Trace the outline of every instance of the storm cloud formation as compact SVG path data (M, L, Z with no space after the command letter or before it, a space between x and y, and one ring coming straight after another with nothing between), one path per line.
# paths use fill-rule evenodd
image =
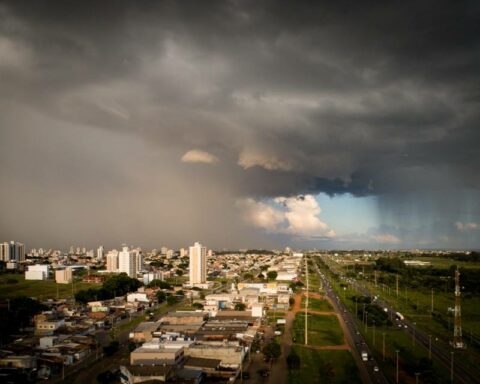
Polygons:
M0 234L37 245L104 242L112 246L123 241L155 246L162 242L179 245L199 239L217 247L268 246L294 241L293 237L327 238L334 245L328 223L315 234L278 230L278 237L262 233L242 220L252 207L273 204L282 198L294 205L295 196L323 193L330 195L376 196L380 221L369 238L389 239L396 246L479 246L475 224L480 222L480 129L480 4L475 1L374 2L230 1L90 2L0 1L0 174L2 180ZM453 241L461 233L463 243Z

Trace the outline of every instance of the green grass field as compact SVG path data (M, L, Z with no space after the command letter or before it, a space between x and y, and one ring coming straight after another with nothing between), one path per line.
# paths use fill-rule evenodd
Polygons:
M2 274L0 277L0 299L7 299L21 296L34 297L40 299L53 298L57 298L57 285L58 289L59 298L72 298L72 284L57 284L52 279L43 281L25 280L24 275L22 274ZM75 281L73 285L74 287L74 292L84 289L101 286L101 284L86 283L79 281Z
M333 308L329 302L325 300L322 300L314 298L309 298L309 310L318 311L333 311ZM306 300L304 296L302 299L302 308L306 308L305 307Z
M359 384L362 382L359 376L358 369L350 352L346 351L313 350L301 346L294 346L293 348L299 356L301 366L299 370L294 370L288 373L288 384L317 383L340 383Z
M267 316L269 324L274 325L276 324L276 320L285 318L286 314L286 312L280 311L269 311L267 314Z
M326 346L339 345L343 344L343 332L336 316L308 315L308 339L309 345L318 346ZM293 335L296 339L296 343L303 344L304 340L305 315L302 313L297 313L293 326Z

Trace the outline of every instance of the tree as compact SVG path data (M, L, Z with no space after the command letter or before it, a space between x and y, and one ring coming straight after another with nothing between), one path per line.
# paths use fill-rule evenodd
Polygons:
M235 311L244 311L246 309L246 305L243 303L236 303L234 307Z
M292 296L290 299L289 297L289 305L292 306L295 304L295 300Z
M280 357L281 353L281 348L279 344L274 340L273 340L263 348L263 354L267 357L273 359Z
M184 273L183 270L179 269L177 269L176 272L177 276L181 277L183 274Z
M267 276L268 280L275 280L277 278L278 274L276 271L269 271L268 273L267 271Z
M252 280L254 276L253 275L253 274L248 272L243 274L243 278L246 280Z
M158 287L162 289L166 289L170 290L172 287L170 284L164 281L157 279L155 279L148 284L148 287L152 288L153 287Z
M193 307L197 309L203 309L204 307L205 306L201 303L195 302L197 303L193 303L192 306Z
M168 305L171 306L177 303L177 298L175 296L171 295L169 296L168 296L166 300Z
M289 354L286 359L288 368L290 370L295 370L300 369L300 365L301 363L299 355L296 353L295 349L292 348Z
M165 301L166 297L166 296L165 292L164 292L160 290L156 292L156 296L159 303L161 303Z

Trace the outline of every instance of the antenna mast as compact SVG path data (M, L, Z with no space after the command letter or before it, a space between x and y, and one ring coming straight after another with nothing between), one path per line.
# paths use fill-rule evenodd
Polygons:
M454 335L452 344L453 348L458 349L463 349L467 347L463 342L462 338L461 315L461 300L460 277L460 272L457 265L455 273L455 296L454 319Z

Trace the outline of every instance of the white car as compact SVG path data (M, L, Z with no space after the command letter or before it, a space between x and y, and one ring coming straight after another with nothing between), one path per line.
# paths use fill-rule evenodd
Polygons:
M374 366L374 372L379 372L379 370L378 366Z

